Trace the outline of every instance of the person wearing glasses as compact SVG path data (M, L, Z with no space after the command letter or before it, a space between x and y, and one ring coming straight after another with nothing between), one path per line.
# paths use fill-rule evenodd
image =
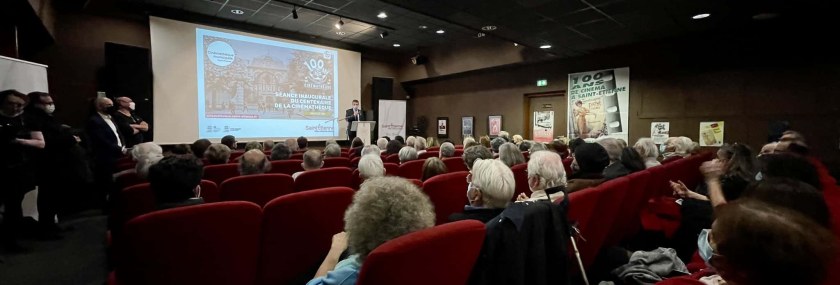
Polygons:
M450 221L456 221L469 219L478 220L485 223L497 216L505 209L512 198L514 194L515 182L512 171L503 162L493 159L476 159L470 173L467 177L468 188L466 193L470 205L464 207L464 212L453 214L449 217Z

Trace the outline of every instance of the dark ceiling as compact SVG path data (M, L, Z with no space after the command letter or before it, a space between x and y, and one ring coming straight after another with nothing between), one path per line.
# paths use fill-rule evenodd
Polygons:
M199 14L238 22L242 22L334 41L369 49L401 53L406 53L455 41L484 40L499 40L535 48L545 45L552 45L545 51L560 57L578 56L600 49L697 32L769 22L806 10L803 2L822 2L814 1L754 0L728 1L722 0L397 0L127 0L149 7ZM707 12L710 17L694 20L692 16ZM292 10L296 5L299 18L292 18ZM341 29L334 27L339 20L345 22ZM383 19L376 17L382 11L388 16ZM387 31L388 37L380 38L382 31Z

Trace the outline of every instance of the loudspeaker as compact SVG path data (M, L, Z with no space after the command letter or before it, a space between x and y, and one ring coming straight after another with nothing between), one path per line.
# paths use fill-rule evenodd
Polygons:
M100 90L103 90L112 98L123 96L131 97L135 104L135 112L139 116L153 128L153 115L152 76L150 53L150 49L107 42L105 44L105 65L103 70L102 79ZM143 135L145 140L150 141L153 139L151 131Z

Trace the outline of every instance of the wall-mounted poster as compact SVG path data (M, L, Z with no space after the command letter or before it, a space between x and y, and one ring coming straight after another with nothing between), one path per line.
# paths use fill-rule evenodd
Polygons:
M463 137L474 136L473 133L473 117L462 117L462 133Z
M445 138L448 137L448 132L449 128L448 127L448 117L438 117L437 120L437 136L441 138Z
M655 144L664 144L669 136L669 128L670 130L669 122L651 122L651 137Z
M595 138L606 136L627 140L629 132L629 67L569 74L568 85L568 116L569 120L568 135L569 139L580 138Z
M699 142L701 147L702 146L719 147L723 145L724 141L724 121L714 121L712 122L701 122L700 127Z
M554 134L554 129L553 125L554 119L554 111L538 111L534 113L533 123L534 121L533 130L533 136L534 141L548 143L552 142Z
M493 116L488 116L488 133L490 137L497 137L502 129L502 116L500 115L491 115Z

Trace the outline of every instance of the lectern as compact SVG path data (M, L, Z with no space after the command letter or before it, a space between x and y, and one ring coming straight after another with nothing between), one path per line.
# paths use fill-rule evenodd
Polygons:
M372 131L376 125L376 121L353 121L351 124L351 131L356 132L356 136L362 139L365 145L371 145L371 139Z

